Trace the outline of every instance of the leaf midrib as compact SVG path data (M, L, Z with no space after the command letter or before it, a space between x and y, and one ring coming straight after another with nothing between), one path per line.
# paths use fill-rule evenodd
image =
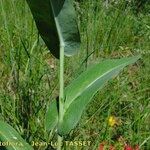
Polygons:
M56 15L54 9L53 5L51 0L50 1L50 5L51 3L52 10L54 17L55 23L57 30L59 38L60 44L61 47L65 47L65 42L63 38L61 29Z
M76 95L75 98L73 98L71 102L69 104L66 104L65 102L65 108L64 113L66 112L69 107L74 101L76 98L77 100L77 96L78 98L86 89L91 87L98 79L99 81L99 78L101 78L107 74L118 68L125 66L127 66L125 65L130 63L128 62L132 61L131 62L134 60L130 60L131 61L127 62L123 63L122 64L112 68L108 71L104 73L100 76L97 78L95 78L97 79L92 82L87 86L80 92L78 92L80 93ZM67 100L64 102L68 101L67 102L67 103L70 101Z

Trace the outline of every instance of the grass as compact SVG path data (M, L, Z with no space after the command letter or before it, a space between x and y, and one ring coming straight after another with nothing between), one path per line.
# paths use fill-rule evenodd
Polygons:
M99 144L104 141L116 145L122 142L117 141L119 139L132 145L140 144L142 150L150 150L150 99L149 77L150 71L149 67L150 63L150 42L150 18L149 13L143 12L138 14L138 16L134 14L131 7L126 5L122 2L109 6L106 10L101 1L95 0L82 0L80 3L76 2L75 4L78 15L78 21L82 42L79 54L71 58L66 58L65 63L65 84L67 85L72 79L76 77L91 64L106 58L118 58L142 53L142 60L136 64L127 68L116 78L107 85L104 89L97 93L92 103L90 103L79 125L64 139L74 141L91 141L91 146L83 147L67 147L66 150L84 149L89 150L97 149ZM48 142L52 140L55 141L55 136L45 132L44 122L45 120L44 116L50 101L58 95L58 60L54 59L39 36L30 12L24 0L20 1L14 0L0 0L0 50L0 119L5 121L12 125L30 144L33 141L43 141ZM118 120L118 125L111 127L107 124L110 116L115 116ZM45 147L36 147L35 149L43 150Z

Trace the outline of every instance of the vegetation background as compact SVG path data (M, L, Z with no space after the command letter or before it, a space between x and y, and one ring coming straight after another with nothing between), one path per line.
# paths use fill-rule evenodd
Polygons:
M131 145L139 145L142 150L150 150L150 66L150 0L102 0L79 0L74 3L77 11L78 21L82 42L79 54L71 58L66 58L65 63L65 83L66 85L84 70L91 64L102 60L106 58L119 58L138 54L142 54L142 60L134 65L126 68L121 74L107 85L104 89L97 93L94 99L85 112L80 123L75 130L70 133L65 139L73 141L91 141L91 147L76 148L81 149L97 150L99 144L106 141L108 145L112 144L119 148L122 143L127 143ZM45 131L44 123L45 119L45 114L50 101L58 95L58 62L49 52L39 35L29 9L25 0L0 0L0 119L5 121L11 125L30 143L33 141L43 141L48 142L56 138ZM109 122L111 117L115 120L114 125ZM41 147L34 149L45 149ZM71 147L65 149L76 149Z

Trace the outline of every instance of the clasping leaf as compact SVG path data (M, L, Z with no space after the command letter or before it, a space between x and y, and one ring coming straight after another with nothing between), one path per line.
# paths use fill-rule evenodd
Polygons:
M58 131L60 135L65 135L67 134L76 126L80 119L82 114L85 109L87 105L92 99L95 93L103 87L108 81L117 76L120 71L125 67L130 64L135 63L140 57L141 56L137 56L133 57L118 59L112 59L105 60L97 64L96 64L89 68L76 79L67 87L65 89L65 100L63 117L63 121L59 124L58 125ZM55 118L54 116L46 120L47 124L49 124L49 126L47 126L47 130L52 130L50 129L54 127L54 121L55 123L55 127L57 124L58 112L57 110L56 101L53 101L48 111L51 115L55 114Z

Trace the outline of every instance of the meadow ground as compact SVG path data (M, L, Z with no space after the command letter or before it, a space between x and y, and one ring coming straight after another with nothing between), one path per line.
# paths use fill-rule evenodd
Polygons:
M140 54L143 58L134 65L125 68L123 72L116 78L112 81L102 90L95 95L94 99L88 106L78 126L64 139L74 141L91 141L91 146L88 147L76 148L81 149L97 150L99 144L104 142L115 145L120 150L121 143L127 143L131 145L139 145L142 150L150 150L150 66L150 18L149 5L145 6L144 10L137 14L130 5L125 5L124 2L117 3L106 6L99 0L84 0L75 3L78 16L78 23L82 41L81 48L78 55L65 59L65 85L75 78L89 66L94 63L107 58L118 58ZM52 56L39 36L30 12L25 0L20 1L16 0L0 0L0 119L5 121L11 125L30 143L33 141L44 141L48 142L56 138L45 131L44 123L45 119L45 114L51 100L55 98L58 94L58 68L59 61ZM66 149L76 149L71 147ZM45 149L39 147L40 150Z

